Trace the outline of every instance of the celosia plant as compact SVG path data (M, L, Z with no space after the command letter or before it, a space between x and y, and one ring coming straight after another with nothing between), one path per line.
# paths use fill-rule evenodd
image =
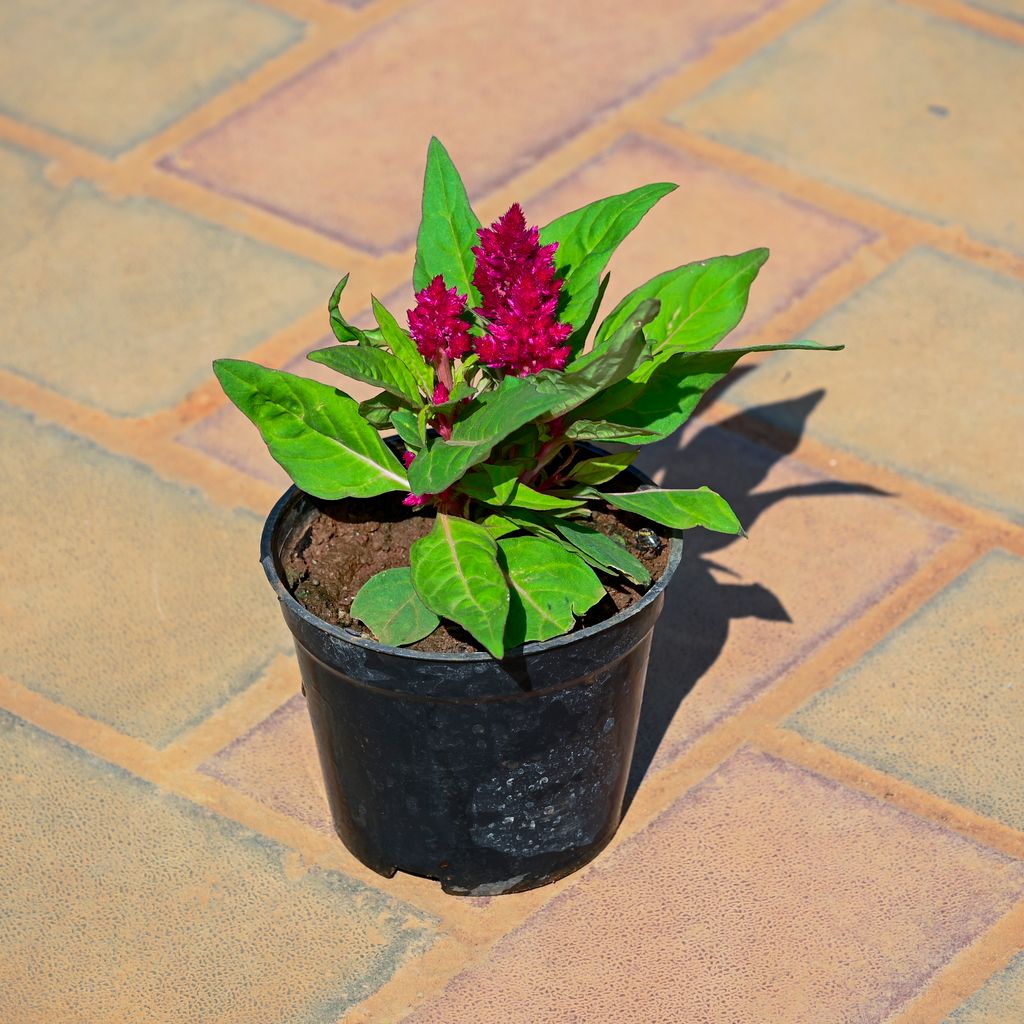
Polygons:
M347 275L328 302L331 325L339 345L310 353L310 359L382 390L360 404L335 387L248 362L223 358L213 365L227 396L257 425L272 455L303 491L322 499L365 498L405 491L404 504L437 516L431 532L411 546L409 567L382 571L363 586L350 609L381 641L395 645L415 643L445 619L460 624L498 659L510 647L563 634L606 593L600 577L620 574L640 586L651 582L646 568L626 548L591 525L591 510L606 503L676 531L699 526L729 534L742 527L725 501L711 490L616 490L615 479L636 457L636 447L666 438L688 419L703 394L749 352L788 348L821 349L813 342L713 350L741 319L751 283L769 254L765 248L691 263L660 274L624 297L599 324L588 352L584 347L609 280L603 272L614 250L654 204L677 186L660 182L592 203L537 229L516 203L488 228L480 225L449 155L435 138L429 146L413 279L416 292L406 331L376 299L371 300L378 327L364 331L348 322L338 308ZM579 448L580 441L615 441L631 447L612 455ZM406 450L396 455L379 435L397 434Z

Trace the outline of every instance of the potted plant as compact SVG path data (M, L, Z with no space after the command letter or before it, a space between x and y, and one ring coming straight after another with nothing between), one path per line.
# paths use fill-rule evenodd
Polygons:
M652 184L584 206L537 230L516 205L489 227L481 227L447 151L435 138L428 151L413 279L417 297L406 328L374 297L375 328L359 329L340 313L344 277L328 302L336 344L308 357L381 391L359 404L341 389L241 360L219 359L213 366L225 393L257 427L273 456L296 482L269 513L261 557L294 639L336 831L354 855L384 876L402 870L438 879L449 893L493 895L531 888L567 874L597 854L617 829L635 737L652 631L681 552L680 531L697 527L737 534L742 528L726 502L710 489L661 490L631 467L638 446L664 439L686 421L704 393L750 351L823 347L809 343L714 350L742 316L751 283L769 253L764 249L687 264L659 275L623 298L589 336L609 280L604 270L614 249L673 184ZM618 443L614 454L592 446L603 440Z

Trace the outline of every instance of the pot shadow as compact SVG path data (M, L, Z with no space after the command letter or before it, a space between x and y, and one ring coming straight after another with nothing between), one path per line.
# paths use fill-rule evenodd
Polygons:
M682 561L665 596L665 605L654 636L636 744L622 813L627 811L681 703L719 657L726 643L731 620L749 617L775 622L793 622L781 599L761 583L720 583L711 571L735 575L712 559L715 552L744 539L706 530L695 530L685 533ZM884 495L888 493L869 485L828 480L753 494L774 466L797 448L807 420L826 392L818 390L796 399L758 407L703 429L677 451L674 438L663 443L672 451L660 465L649 459L643 468L650 476L664 469L662 486L687 488L706 484L726 498L748 532L764 512L782 500L825 495ZM773 446L758 444L742 436L757 432L754 421L783 422L794 427L784 435L773 433Z

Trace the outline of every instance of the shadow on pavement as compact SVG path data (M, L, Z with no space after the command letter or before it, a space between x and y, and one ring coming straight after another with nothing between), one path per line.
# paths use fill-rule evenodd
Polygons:
M682 562L666 594L666 603L655 634L631 772L626 792L624 813L628 809L682 701L723 652L731 620L750 616L769 621L792 621L784 605L772 591L759 583L718 583L711 570L732 572L714 562L714 553L734 543L747 543L743 538L697 529L686 532ZM699 432L681 449L675 450L659 465L647 460L642 469L652 475L664 469L663 486L689 488L706 484L728 500L746 530L756 535L756 522L763 512L782 500L824 495L885 494L872 486L830 480L754 493L774 465L796 449L807 420L825 393L819 390L797 399L755 408ZM794 431L771 448L745 440L732 430L751 420L793 423Z

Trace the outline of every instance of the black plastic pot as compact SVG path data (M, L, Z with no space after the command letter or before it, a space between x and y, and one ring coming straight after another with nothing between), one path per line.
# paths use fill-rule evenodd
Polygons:
M346 847L363 863L388 878L399 870L440 880L444 891L460 895L495 895L526 890L555 880L586 864L610 841L618 826L635 739L653 629L663 605L663 594L681 558L682 542L671 539L667 570L638 603L601 623L573 634L515 649L500 662L485 654L437 654L386 646L318 619L291 596L282 579L280 555L292 538L301 535L317 511L315 501L292 486L276 504L264 527L260 556L294 640L335 828ZM651 484L645 476L629 470L637 485Z

